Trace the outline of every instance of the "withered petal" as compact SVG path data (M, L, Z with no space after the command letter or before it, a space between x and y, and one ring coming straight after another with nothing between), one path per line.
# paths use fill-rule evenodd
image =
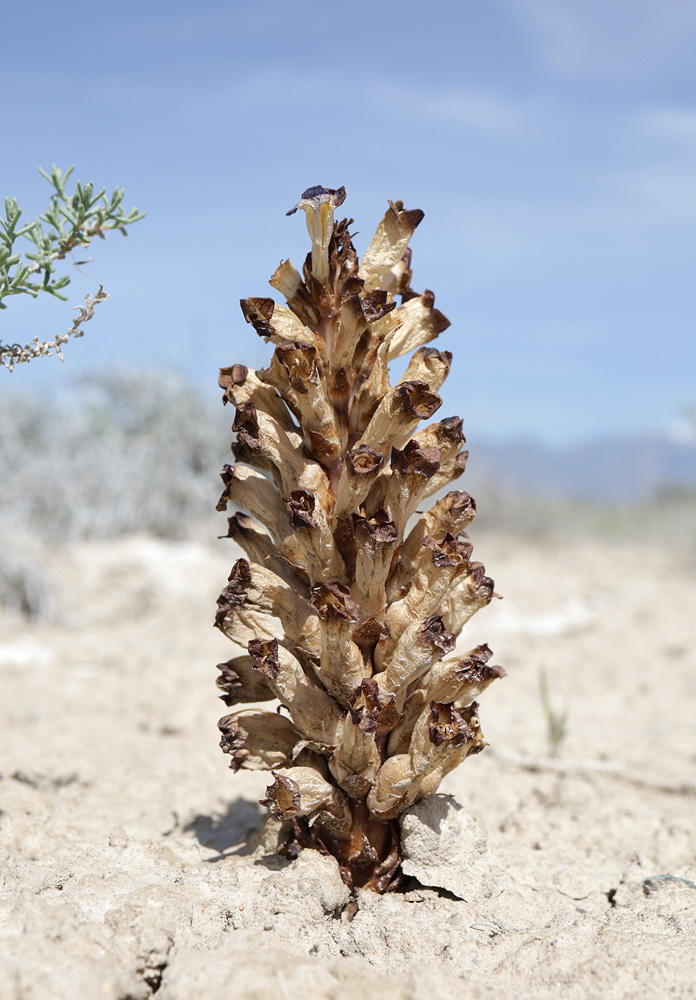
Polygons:
M293 528L297 529L306 528L315 528L317 525L313 516L316 504L316 500L314 494L307 490L295 490L290 493L287 503L290 515L290 522Z
M253 639L248 644L248 652L252 659L255 668L270 679L276 679L280 670L280 662L278 656L278 644L277 640L265 641L258 639Z
M431 392L428 383L420 381L401 382L395 391L395 397L402 412L410 418L420 420L429 419L442 406L442 399L437 393Z
M300 815L300 795L297 783L288 777L274 773L274 783L266 788L266 798L260 800L260 804L266 807L274 818L280 821L284 821Z
M309 604L316 612L321 619L327 621L344 621L357 622L360 617L360 607L351 597L349 588L337 581L326 583L318 583L311 588L311 593Z
M436 448L423 448L412 438L402 450L393 447L391 454L391 467L393 471L403 476L421 476L428 479L439 470L441 461L440 451Z
M235 364L229 367L220 369L218 381L220 388L226 389L231 386L243 384L247 377L249 371L248 367L241 364Z
M449 652L456 646L456 636L446 630L444 625L442 615L430 615L423 623L421 631L421 641L444 652Z
M275 306L274 300L269 297L255 297L255 298L240 299L240 304L245 320L252 325L259 335L265 337L270 337L273 333L273 329L269 322L273 314Z
M397 540L399 533L398 527L389 517L387 511L382 508L378 508L370 519L356 513L352 515L355 529L365 533L374 543L391 543Z
M385 457L380 453L366 445L363 444L349 451L346 457L346 466L353 475L358 476L364 476L372 474L379 469Z

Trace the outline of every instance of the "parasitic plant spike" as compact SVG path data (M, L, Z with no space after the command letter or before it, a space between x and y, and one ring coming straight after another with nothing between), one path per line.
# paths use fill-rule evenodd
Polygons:
M224 466L218 511L231 507L227 535L243 549L218 600L216 624L240 650L219 668L218 688L231 713L220 720L221 746L233 768L265 769L272 775L263 804L289 827L289 853L311 845L336 856L346 883L383 892L400 883L399 815L422 796L434 792L447 772L485 747L478 720L478 696L506 671L489 663L492 653L484 644L462 655L453 654L458 634L471 616L493 599L493 586L464 531L475 518L476 504L466 492L452 489L426 510L423 501L445 489L464 472L467 455L461 417L432 419L443 404L438 393L450 370L452 355L428 346L450 323L435 307L432 291L413 292L409 240L424 214L392 202L360 262L352 244L348 220L334 222L334 211L345 200L345 190L316 186L306 190L293 210L304 210L312 247L301 274L288 260L280 264L269 283L285 297L287 306L265 297L242 299L243 318L274 347L267 368L254 372L238 362L220 370L223 401L235 407L233 451L237 464ZM388 362L410 352L404 375L392 385Z

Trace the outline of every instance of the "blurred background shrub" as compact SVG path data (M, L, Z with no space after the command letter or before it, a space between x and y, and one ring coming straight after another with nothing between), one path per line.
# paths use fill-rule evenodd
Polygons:
M129 532L148 532L163 538L183 538L214 509L219 491L215 475L228 450L230 414L206 401L176 373L122 371L82 377L68 396L50 397L20 390L5 392L0 399L0 531L5 538L21 532L57 545L80 539L105 538Z
M50 591L34 552L42 544L56 548L72 542L142 532L166 539L209 538L225 533L225 520L214 509L221 488L217 474L228 458L232 412L190 385L181 375L169 372L120 370L80 377L65 396L23 390L5 391L0 400L0 605L25 614L45 616L50 609ZM479 501L475 533L492 532L544 541L596 538L606 542L676 545L686 552L696 552L696 447L653 437L601 440L582 446L544 450L535 442L500 443L473 439L468 469L455 486L471 493ZM636 475L636 457L652 450L649 474Z

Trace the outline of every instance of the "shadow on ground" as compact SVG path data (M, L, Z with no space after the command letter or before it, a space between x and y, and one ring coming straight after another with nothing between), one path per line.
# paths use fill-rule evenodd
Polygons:
M263 813L258 802L240 797L228 804L224 812L210 815L199 814L183 827L183 833L193 833L200 844L216 851L220 854L228 852L233 846L240 849L232 853L244 854L248 852L247 842L259 829Z

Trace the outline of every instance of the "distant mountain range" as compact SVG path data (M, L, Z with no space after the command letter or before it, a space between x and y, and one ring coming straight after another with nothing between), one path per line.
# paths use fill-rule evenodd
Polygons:
M676 442L664 436L647 435L619 438L604 438L563 448L551 448L523 439L503 443L479 440L470 442L471 452L466 474L467 483L461 488L468 489L492 480L503 486L529 494L551 498L578 499L602 502L622 502L645 499L666 487L696 490L696 445Z

